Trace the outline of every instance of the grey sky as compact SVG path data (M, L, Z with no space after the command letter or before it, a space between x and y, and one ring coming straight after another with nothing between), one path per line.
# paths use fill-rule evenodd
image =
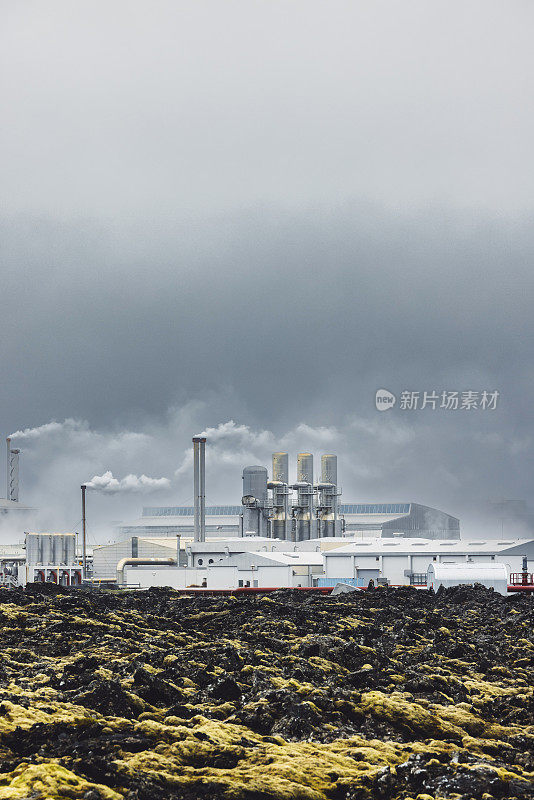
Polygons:
M268 458L269 447L334 449L342 456L346 499L418 500L481 521L489 498L530 499L532 466L533 326L533 107L532 4L523 2L201 2L93 2L1 2L1 95L6 122L0 131L2 283L0 402L5 433L71 417L86 423L22 442L25 499L48 508L47 525L76 523L78 484L111 468L119 479L131 472L170 479L171 487L144 502L187 501L189 477L183 459L192 432L236 421L212 452L212 500L238 500L241 462ZM498 411L470 414L376 412L372 401L377 389L497 389L502 393ZM135 515L142 500L111 497L95 501L101 520Z
M335 2L259 0L197 0L189 2L88 1L4 2L1 36L3 98L9 123L2 128L2 152L7 161L1 189L11 209L69 217L78 214L159 219L161 215L205 214L268 202L289 206L364 196L393 206L434 201L506 211L532 208L533 72L531 38L534 10L530 2L391 0Z

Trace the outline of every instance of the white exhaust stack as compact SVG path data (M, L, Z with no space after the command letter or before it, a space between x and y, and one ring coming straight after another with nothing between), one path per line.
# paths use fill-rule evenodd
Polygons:
M200 541L205 542L206 536L205 513L205 450L206 438L200 438L200 470L199 468L200 475Z
M194 542L205 541L205 449L206 437L193 437L193 442L194 496Z
M10 494L10 469L11 447L11 440L8 436L6 439L7 458L6 456L6 499L9 500Z

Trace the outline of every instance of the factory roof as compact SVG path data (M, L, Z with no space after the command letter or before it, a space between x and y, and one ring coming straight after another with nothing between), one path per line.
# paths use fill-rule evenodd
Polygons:
M4 498L0 498L0 510L27 511L35 511L36 509L25 505L17 501L11 500Z
M17 543L7 544L0 544L0 558L11 555L16 555L20 556L25 554L26 549L24 544L21 542Z
M339 505L339 514L351 514L392 515L393 517L410 513L410 503L352 503ZM172 506L170 507L144 507L142 513L143 518L150 517L194 517L194 506ZM205 513L209 516L238 516L242 510L242 505L219 505L217 506L206 506Z
M404 514L380 514L376 513L368 514L344 512L343 515L348 524L371 525L378 527L380 527L383 523L399 519L408 515Z
M355 504L339 504L339 512L343 514L372 515L390 515L394 517L401 515L406 515L410 513L410 503L380 503L364 504L359 503Z
M322 553L313 551L285 552L266 552L262 551L258 553L262 559L266 559L275 563L291 566L323 565L323 558Z
M135 527L167 527L174 526L178 527L193 524L194 515L164 515L144 516L131 522L122 524L118 527L124 528ZM209 516L209 522L211 526L216 525L227 525L232 524L236 525L238 522L238 514L232 515L210 515L207 510L205 515Z
M446 540L433 540L420 538L386 537L356 541L326 553L327 556L363 555L367 553L415 554L420 553L447 553L478 554L504 552L512 548L519 548L534 545L534 539L528 539Z
M142 513L143 517L194 517L194 506L175 506L173 507L144 507ZM220 506L206 506L205 511L206 515L213 516L218 516L239 515L242 510L242 505L222 505Z

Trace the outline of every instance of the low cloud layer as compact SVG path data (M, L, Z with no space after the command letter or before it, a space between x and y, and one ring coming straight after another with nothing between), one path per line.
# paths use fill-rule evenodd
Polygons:
M461 516L466 534L494 535L531 525L534 448L534 340L532 320L534 269L532 142L534 138L532 25L534 4L477 0L462 4L416 0L401 3L217 1L73 3L51 0L45 4L7 3L0 35L6 77L0 95L10 115L0 132L2 171L0 230L2 273L0 425L21 451L21 500L38 507L43 529L78 527L80 483L95 475L106 491L92 492L87 502L91 536L110 537L114 522L138 516L142 497L116 488L142 488L146 504L192 503L191 435L204 429L207 437L208 502L239 502L242 467L248 463L269 464L271 451L338 452L343 493L346 500L416 500ZM490 411L374 409L375 391L381 387L389 392L499 391L499 407ZM170 485L149 486L142 476L166 476Z

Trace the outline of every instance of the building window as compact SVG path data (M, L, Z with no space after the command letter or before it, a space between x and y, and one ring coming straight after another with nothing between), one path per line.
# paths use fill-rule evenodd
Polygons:
M377 563L380 559L380 557L378 556L377 557L376 555L375 560Z
M201 558L199 558L197 562L198 565L201 566L203 565L203 559Z
M422 574L415 574L415 573L410 576L410 585L415 586L427 586L427 577L426 573Z
M208 561L208 564L212 564L214 563L214 559L210 558Z
M243 588L243 580L239 580L238 583L238 588Z
M494 561L495 560L495 556L493 555L491 555L491 561Z
M437 560L437 556L433 556L433 562L436 562Z

